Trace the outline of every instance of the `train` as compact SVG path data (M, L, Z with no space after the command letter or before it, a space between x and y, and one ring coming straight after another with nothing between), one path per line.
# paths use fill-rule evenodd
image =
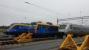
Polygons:
M31 32L33 31L33 25L29 24L21 24L17 23L15 24L11 24L10 26L4 33L7 35L17 36L24 32L28 32L28 29L30 33Z
M47 24L32 22L34 23L24 24L19 24L21 23L17 24L12 24L4 33L7 35L11 35L16 37L17 36L21 35L23 33L31 32L32 33L32 37L35 38L42 38L49 37L62 38L65 36L67 36L67 34L71 32L72 33L74 37L81 36L85 36L83 35L89 34L89 26L80 25L67 23L60 24L58 25Z
M15 36L15 37L20 35L25 32L31 32L32 33L32 37L35 38L39 38L52 37L62 38L63 35L60 33L58 33L58 26L54 25L50 24L52 25L48 24L38 23L31 23L29 24L15 24L11 25L11 27L6 30L8 31L3 32L7 35L10 35Z
M58 32L63 34L65 37L68 33L72 33L74 37L81 36L83 36L89 34L89 26L81 25L68 23L64 23L59 25L59 29Z

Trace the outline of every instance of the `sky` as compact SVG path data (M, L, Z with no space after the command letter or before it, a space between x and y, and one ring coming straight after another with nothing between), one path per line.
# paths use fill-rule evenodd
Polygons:
M0 25L10 25L12 23L28 23L37 21L48 22L52 22L53 24L57 24L57 18L61 19L66 18L78 17L83 16L89 16L89 0L0 0ZM65 22L76 23L81 24L81 20L76 20L78 21L66 21ZM86 23L84 24L88 24L88 22L87 22L89 19L86 19L84 22ZM28 2L32 4L28 4L24 2ZM59 21L59 23L60 23L64 22L64 21Z

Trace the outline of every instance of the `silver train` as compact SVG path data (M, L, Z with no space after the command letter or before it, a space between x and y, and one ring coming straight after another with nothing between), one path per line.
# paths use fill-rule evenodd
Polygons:
M84 35L89 34L89 26L80 25L74 24L69 24L65 23L67 24L60 24L59 27L59 31L58 29L59 33L64 33L62 34L66 35L70 32L74 33L72 34L76 36L80 35L80 36Z

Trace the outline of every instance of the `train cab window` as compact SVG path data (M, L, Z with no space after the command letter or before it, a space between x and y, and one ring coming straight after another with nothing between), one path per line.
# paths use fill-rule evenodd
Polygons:
M60 24L59 29L65 29L66 27L66 25L61 25Z
M17 26L17 25L13 27L13 29L17 29L21 27L22 26Z
M28 28L28 26L25 26L17 25L12 28L13 29L19 29L24 28Z

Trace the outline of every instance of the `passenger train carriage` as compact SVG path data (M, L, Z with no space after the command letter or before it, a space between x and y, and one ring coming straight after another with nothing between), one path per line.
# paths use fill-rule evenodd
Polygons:
M89 26L82 25L72 24L60 24L59 27L59 33L64 33L62 34L66 35L70 32L73 33L74 36L81 36L85 35L89 33Z

